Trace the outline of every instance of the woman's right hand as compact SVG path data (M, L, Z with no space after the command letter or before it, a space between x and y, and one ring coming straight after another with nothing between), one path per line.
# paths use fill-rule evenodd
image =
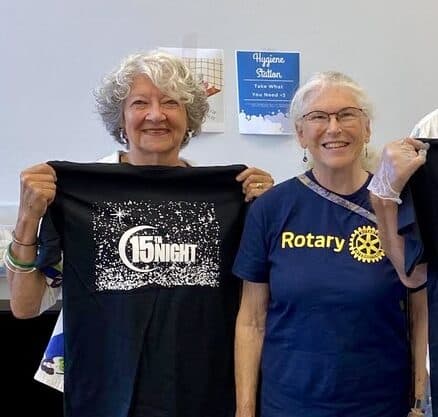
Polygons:
M40 219L46 212L49 205L53 202L56 192L56 174L53 168L47 164L39 164L26 169L21 173L20 178L21 189L20 194L20 202L17 221L14 232L14 238L9 248L10 254L18 262L30 265L35 265L37 254L37 233ZM10 289L10 304L12 313L18 318L27 318L34 317L40 313L41 305L47 286L45 278L39 270L34 268L24 273L18 269L13 268L6 271Z
M54 200L56 192L56 174L53 168L47 164L43 163L28 168L23 171L20 176L21 189L19 213L21 218L36 219L40 219L46 212L48 207Z

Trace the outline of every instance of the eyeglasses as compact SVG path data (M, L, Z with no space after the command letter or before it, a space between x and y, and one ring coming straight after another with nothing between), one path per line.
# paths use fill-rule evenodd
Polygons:
M303 119L308 122L316 125L325 126L329 124L331 116L335 116L336 119L340 125L347 127L355 124L359 120L361 116L365 114L363 110L359 108L353 107L347 107L342 109L337 112L331 113L324 112L319 110L310 112L302 116Z

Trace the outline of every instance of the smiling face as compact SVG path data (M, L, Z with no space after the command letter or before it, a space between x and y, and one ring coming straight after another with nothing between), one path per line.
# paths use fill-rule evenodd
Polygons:
M329 173L343 169L349 170L357 168L361 170L361 155L364 144L368 142L370 137L370 123L368 117L361 112L358 118L347 123L340 123L334 115L330 116L329 123L324 123L302 119L297 122L296 129L301 146L308 149L314 159L314 170L321 173ZM350 88L335 86L327 86L310 94L304 109L305 114L315 111L322 111L330 114L336 113L342 109L350 107L361 108Z
M169 165L180 165L179 154L187 129L187 113L184 105L173 98L166 95L152 83L148 77L139 74L133 81L130 92L124 103L123 112L124 128L129 145L128 160L132 163L138 164Z

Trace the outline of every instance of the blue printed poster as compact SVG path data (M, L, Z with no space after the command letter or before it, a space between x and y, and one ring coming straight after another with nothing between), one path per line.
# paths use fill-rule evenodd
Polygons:
M284 135L293 133L289 115L289 109L290 103L299 85L299 52L253 51L236 51L236 57L239 105L239 133L246 134Z

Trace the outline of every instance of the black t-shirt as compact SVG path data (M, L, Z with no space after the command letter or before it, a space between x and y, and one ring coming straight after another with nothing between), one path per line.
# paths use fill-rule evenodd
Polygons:
M430 371L431 390L433 414L438 416L438 333L436 325L438 314L438 139L423 139L423 141L429 143L430 147L427 153L426 163L419 168L409 180L407 189L411 194L417 222L424 247L424 251L420 262L428 262L428 279L427 283L428 295L429 337Z
M63 252L63 298L65 349L65 417L232 417L234 413L233 348L234 327L240 296L239 280L232 276L231 267L239 243L245 207L241 186L234 178L245 166L183 168L173 167L146 167L123 164L78 164L66 162L50 162L57 174L57 195L42 223L40 234L41 246L40 265L52 262Z
M424 251L422 261L429 262L438 256L438 161L438 139L425 139L430 145L427 155L426 163L417 170L410 179L408 183L408 187L412 195L417 220L421 236L424 246Z

